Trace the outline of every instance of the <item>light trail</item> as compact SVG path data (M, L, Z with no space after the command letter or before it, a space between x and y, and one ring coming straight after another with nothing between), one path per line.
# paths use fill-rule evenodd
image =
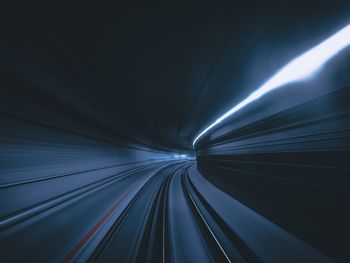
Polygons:
M319 71L325 63L346 47L350 45L350 25L348 25L321 43L296 58L287 64L255 91L216 120L201 132L197 136L193 141L193 147L195 147L196 142L211 129L247 105L253 102L269 92L286 84L294 82L308 79Z

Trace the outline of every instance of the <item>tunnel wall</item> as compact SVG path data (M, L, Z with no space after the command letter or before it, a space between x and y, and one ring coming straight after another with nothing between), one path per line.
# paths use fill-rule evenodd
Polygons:
M218 129L200 144L198 152L198 167L205 177L222 189L248 206L327 254L333 256L346 255L346 238L350 234L348 224L350 218L347 207L350 199L350 165L349 161L350 151L350 105L348 100L350 93L350 86L326 91L318 95L310 93L297 96L290 94L271 94L274 99L268 99L240 114Z
M0 216L1 220L0 229L4 229L51 207L59 207L60 203L83 197L86 192L96 189L125 176L139 167L144 167L160 160L169 158L169 154L138 145L131 141L124 140L122 144L118 142L118 136L111 137L106 131L80 123L68 118L59 118L55 113L38 109L34 107L18 107L18 100L8 100L1 104L0 121L0 198L1 202L0 209Z

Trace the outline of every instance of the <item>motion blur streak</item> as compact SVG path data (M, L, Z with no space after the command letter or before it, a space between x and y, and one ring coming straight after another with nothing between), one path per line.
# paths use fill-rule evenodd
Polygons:
M70 262L173 263L247 263L264 262L269 263L350 262L349 240L350 234L350 69L349 26L327 40L337 29L349 24L350 3L318 1L317 5L309 1L234 1L230 0L188 1L159 1L155 6L149 1L61 1L58 6L52 1L43 1L38 8L33 1L25 1L10 8L1 8L0 67L0 263L66 263ZM225 105L240 101L247 94L252 94L248 101L255 101L234 114L234 118L227 118L192 145L193 139L210 120L216 120ZM317 43L321 44L287 64L295 54L301 54ZM253 89L264 83L263 88L257 91ZM321 74L315 74L326 63ZM273 76L265 84L266 76ZM274 88L266 97L262 95Z
M220 117L201 132L193 141L193 146L195 146L196 142L205 134L224 120L247 105L253 102L272 90L292 82L304 80L314 75L327 61L333 57L343 49L350 45L350 24L338 32L315 47L296 58L289 63L280 70L264 84L245 99Z

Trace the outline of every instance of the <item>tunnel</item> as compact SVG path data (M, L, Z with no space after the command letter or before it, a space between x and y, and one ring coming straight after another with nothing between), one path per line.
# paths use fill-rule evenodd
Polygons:
M0 68L0 263L30 262L42 263L65 262L274 262L350 262L349 242L350 226L350 7L349 1L125 1L11 2L1 9Z

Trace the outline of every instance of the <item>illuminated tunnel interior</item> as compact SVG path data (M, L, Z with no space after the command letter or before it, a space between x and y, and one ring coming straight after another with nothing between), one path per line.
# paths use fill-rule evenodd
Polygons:
M0 262L202 262L349 262L350 204L350 4L345 1L306 1L249 1L205 1L145 3L112 1L88 3L35 4L31 2L5 7L1 17L0 64Z

